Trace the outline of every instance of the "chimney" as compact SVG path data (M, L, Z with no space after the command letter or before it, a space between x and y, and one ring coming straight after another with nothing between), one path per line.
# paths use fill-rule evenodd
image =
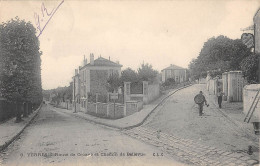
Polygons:
M119 64L119 61L116 61L117 64Z
M94 65L94 54L92 52L90 55L90 64L93 65Z
M76 68L75 70L75 75L79 74L78 73L78 70Z
M109 57L109 62L110 60L110 55Z
M84 57L83 65L84 67L87 63L87 59L85 58L85 54Z

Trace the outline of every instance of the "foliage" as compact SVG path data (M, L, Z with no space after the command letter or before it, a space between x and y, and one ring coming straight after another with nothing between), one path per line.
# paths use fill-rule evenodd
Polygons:
M259 57L260 55L258 54L253 54L249 56L242 60L241 64L240 64L245 78L246 78L249 83L257 83L258 79L257 81L257 73L259 61Z
M155 70L151 67L153 66L147 63L145 65L144 63L140 66L142 67L139 67L137 71L138 75L139 82L140 81L144 81L153 82L157 81L158 71Z
M72 88L72 84L69 85L71 86L60 87L53 89L47 90L43 90L43 94L44 98L46 98L48 100L52 100L52 102L66 102L68 99L71 103L72 101L72 95L73 91ZM51 97L52 95L52 99Z
M90 93L89 91L88 96L88 102L94 102L95 103L96 102L107 103L107 95L105 94L98 94L98 95L97 97L95 93Z
M136 72L137 71L135 71L130 68L128 68L124 70L121 72L121 81L124 82L134 82L138 80L138 76Z
M36 35L36 30L30 22L25 22L17 17L9 21L0 25L0 57L1 61L0 70L3 71L0 75L1 79L1 89L0 91L3 97L10 101L15 101L14 95L19 88L21 90L21 94L24 101L29 101L35 103L40 103L42 99L41 73L41 58L40 60L41 53L39 50L39 41Z
M218 36L217 38L213 37L211 38L206 42L205 42L203 47L198 57L190 62L189 67L192 76L196 79L200 77L204 77L207 75L207 71L214 70L218 70L221 72L233 70L241 70L240 64L243 59L250 55L250 50L246 48L246 46L239 39L233 40L228 38L224 36Z
M161 85L164 86L171 86L175 84L175 82L174 78L169 78Z
M158 72L152 68L152 65L148 64L142 64L140 68L139 67L137 72L129 68L126 69L121 72L121 78L118 74L114 74L109 77L107 81L107 88L108 92L117 92L119 87L121 86L122 87L124 86L124 82L139 83L143 81L153 82L158 81Z
M108 84L107 87L108 92L117 92L119 87L123 84L122 83L121 79L118 74L114 74L110 75L107 81Z

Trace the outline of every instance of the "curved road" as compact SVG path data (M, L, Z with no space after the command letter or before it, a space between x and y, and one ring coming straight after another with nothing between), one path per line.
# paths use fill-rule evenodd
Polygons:
M63 113L59 112L50 106L45 106L40 110L39 114L31 125L23 132L21 136L4 151L0 155L0 165L48 165L134 165L159 165L163 164L168 165L181 165L181 163L177 162L155 147L130 137L116 130L93 124L81 119L75 118ZM158 156L154 156L154 154L161 154Z

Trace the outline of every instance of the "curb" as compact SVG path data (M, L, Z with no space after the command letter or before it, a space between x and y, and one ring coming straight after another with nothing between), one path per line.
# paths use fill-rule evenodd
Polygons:
M0 152L2 151L6 148L20 135L25 129L25 128L29 126L30 124L35 118L38 114L38 113L42 106L42 103L37 110L34 112L36 112L31 118L25 125L21 130L22 131L19 131L16 135L6 142L4 143L6 144L0 145Z
M194 84L190 84L188 85L187 85L183 87L179 88L175 90L171 93L169 94L164 98L154 107L150 113L146 115L146 116L142 121L137 124L130 126L124 127L120 127L113 125L101 122L99 122L83 117L76 114L73 114L65 112L64 113L72 115L72 116L80 118L90 122L94 122L94 123L110 127L122 130L125 129L130 129L136 127L137 127L143 124L146 120L154 111L156 109L168 98L175 93L180 90L188 87L193 85Z
M234 125L236 126L236 132L241 133L241 131L247 136L251 137L256 140L257 138L254 134L248 133L248 131L237 122L235 121L237 120L234 120L226 113L222 110L218 108L218 103L217 105L216 101L211 99L209 94L207 94L208 98L209 98L211 103L215 106L219 113L220 113L230 122Z

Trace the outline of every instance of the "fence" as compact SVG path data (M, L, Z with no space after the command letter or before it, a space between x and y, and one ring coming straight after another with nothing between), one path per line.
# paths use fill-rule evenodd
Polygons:
M72 108L72 104L68 102L61 102L60 104L59 102L59 107L71 110Z
M141 101L127 101L126 104L126 116L128 116L136 112L140 111L143 107L143 102Z
M116 103L97 103L88 102L87 107L87 111L86 113L99 117L105 118L109 118L116 119L124 117L124 105Z
M32 103L18 103L10 102L2 98L0 100L0 122L2 122L9 119L14 117L19 113L20 113L22 117L26 117L29 114L33 112L34 109L35 111L37 107L38 108L40 104Z

